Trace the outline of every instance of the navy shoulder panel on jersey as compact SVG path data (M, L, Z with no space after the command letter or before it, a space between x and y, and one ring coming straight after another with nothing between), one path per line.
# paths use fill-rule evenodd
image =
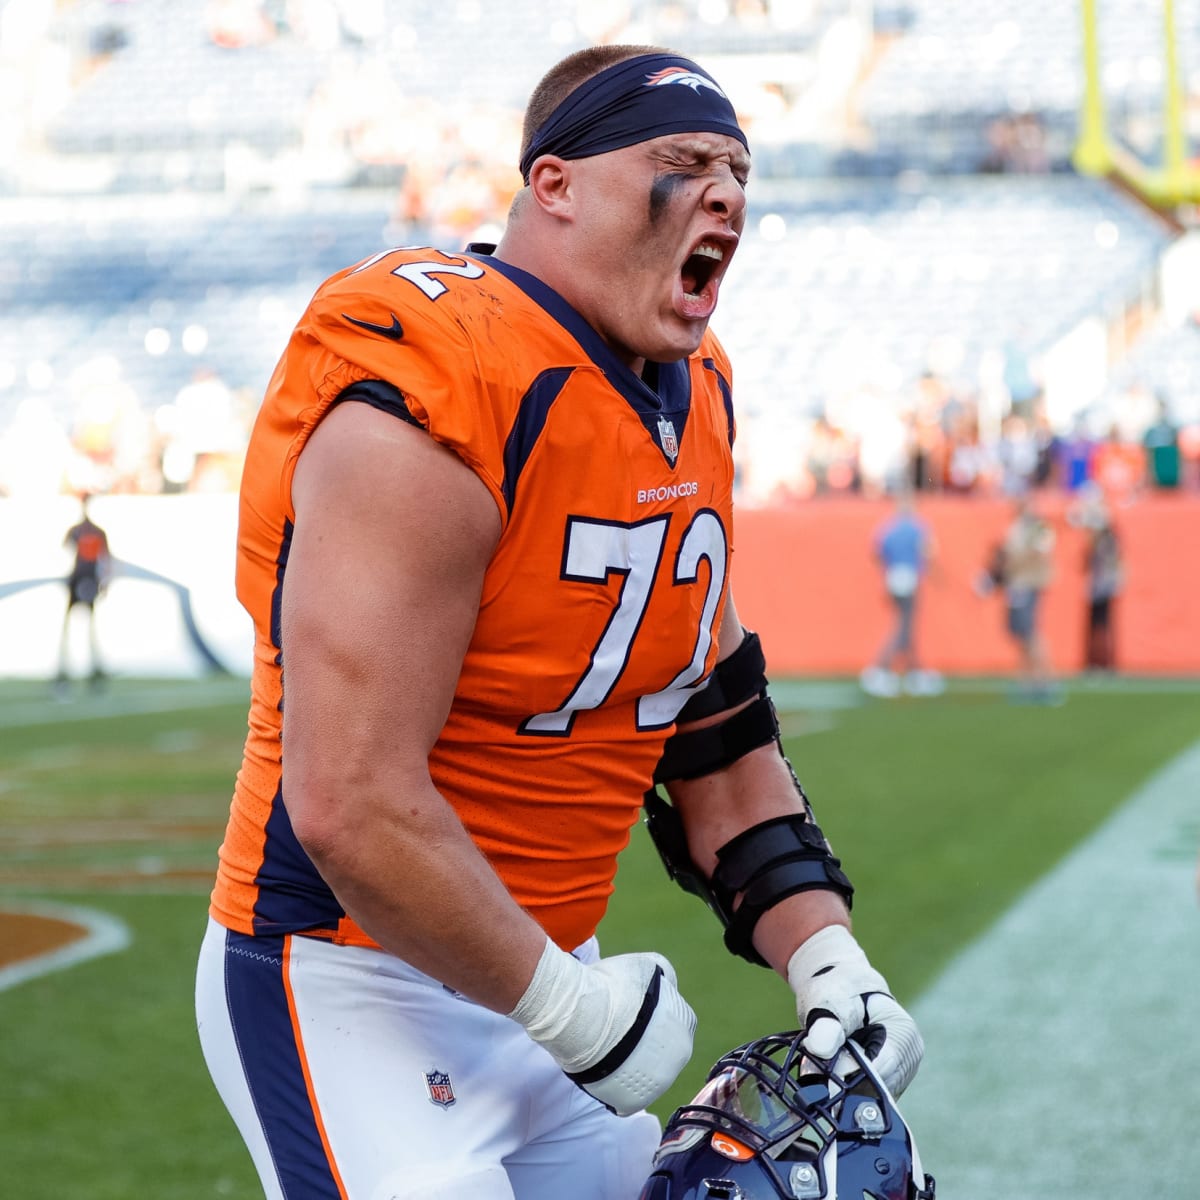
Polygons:
M734 414L731 385L729 381L718 369L714 360L706 357L702 361L704 367L715 375L722 398L727 422L727 436L731 449L734 443Z
M510 431L504 450L504 475L502 488L508 512L512 513L517 482L539 436L544 428L550 409L574 371L574 367L557 367L541 373L522 399L517 418Z
M418 427L423 428L418 420L409 410L400 389L390 382L376 379L368 379L356 382L343 390L336 398L335 404L348 400L360 401Z

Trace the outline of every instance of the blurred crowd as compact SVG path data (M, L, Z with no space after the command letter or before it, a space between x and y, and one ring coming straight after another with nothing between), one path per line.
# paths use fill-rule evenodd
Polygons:
M502 61L477 66L468 62L494 17L482 0L458 0L450 28L463 35L459 47L423 25L420 6L403 7L380 0L190 0L166 46L196 35L234 59L244 56L249 72L286 78L289 62L313 81L303 98L280 94L279 145L266 149L240 129L224 131L231 140L222 164L227 186L277 186L283 174L309 185L399 184L395 222L433 240L460 242L483 222L494 221L520 183L515 170L525 83L518 64L488 89L455 86L465 71L485 78L506 70ZM0 123L0 173L24 160L38 162L37 178L46 179L56 123L82 88L123 53L150 53L166 35L151 20L150 0L11 0L0 7L0 96L12 117ZM702 31L735 47L739 38L780 36L809 29L826 30L820 49L824 74L834 74L842 91L851 85L868 52L870 34L859 0L571 0L550 10L528 41L556 47L618 41L670 44ZM760 144L828 122L838 107L797 82L808 71L802 61L780 65L787 55L728 66L741 121ZM224 98L212 95L202 77L178 80L188 101L173 155L160 155L163 171L211 148ZM445 61L445 84L433 91L407 68L430 60ZM510 21L529 17L523 9L505 15Z
M1138 385L1104 407L1104 416L1050 420L1033 367L1010 349L997 349L993 381L968 387L936 369L897 389L830 401L817 417L771 412L761 418L773 439L777 423L799 428L796 449L764 488L755 480L755 438L744 435L739 452L743 500L749 503L789 503L829 494L886 495L904 491L1015 495L1030 487L1075 490L1092 480L1117 499L1145 488L1200 488L1200 425L1179 423L1163 399ZM387 241L458 245L496 229L519 182L514 165L520 132L518 107L445 96L436 101L409 89L394 65L420 41L382 0L206 0L201 37L230 54L284 45L318 55L323 66L299 122L306 177L334 183L387 179L396 196ZM116 356L96 358L65 379L28 380L29 390L0 431L0 494L53 490L96 494L234 490L245 445L265 381L223 377L206 364L201 345L193 376L174 396L135 391ZM0 123L0 166L25 147L35 128L46 128L68 93L127 45L130 17L142 0L71 0L55 5L19 0L0 8L0 92L32 124ZM674 33L702 27L725 36L784 34L823 14L851 12L856 5L826 0L578 0L562 6L545 36L670 42ZM758 141L784 123L794 132L817 118L817 88L794 86L764 73L780 56L766 56L738 82L738 108ZM992 122L983 171L1039 174L1047 169L1044 131L1031 114L1019 113ZM835 41L847 70L861 52L844 30L821 50L832 54ZM477 0L461 0L457 18L486 25L488 7ZM14 384L0 362L0 393ZM743 408L743 435L756 418Z
M443 94L434 97L406 88L396 68L397 43L406 43L406 28L387 22L381 0L209 0L209 34L215 44L232 48L285 38L327 55L328 68L308 99L302 126L302 156L306 177L334 182L396 180L396 205L391 229L394 239L440 245L462 245L501 220L521 182L516 166L520 142L522 108L491 96L481 103ZM785 30L812 20L819 6L799 0L676 0L635 6L627 0L583 0L563 7L559 36L581 35L594 42L665 42L700 25L736 32ZM737 101L743 125L759 139L770 136L772 123L796 124L799 94L759 70L738 78ZM463 20L483 19L483 5L465 5Z
M232 386L209 367L201 366L173 398L156 405L146 402L122 376L117 359L99 359L88 364L69 381L71 417L63 421L48 395L35 393L21 402L8 426L0 432L0 495L91 494L150 494L235 491L239 485L246 442L261 397L253 388Z
M1100 420L1085 410L1064 427L1052 424L1037 390L1004 406L1003 415L989 418L977 392L958 388L928 371L907 392L871 405L865 413L851 409L842 415L825 413L813 419L801 441L802 454L791 479L782 481L768 499L783 504L826 495L888 495L902 492L1017 496L1032 489L1057 488L1073 493L1093 482L1117 504L1145 489L1200 489L1200 425L1177 423L1167 400L1139 384L1121 393Z
M1141 385L1128 390L1114 407L1115 421L1097 430L1083 413L1065 430L1052 426L1038 397L1012 406L991 428L981 419L977 400L930 373L847 428L826 415L812 420L792 477L782 481L766 500L781 505L831 495L883 496L904 493L1019 496L1031 489L1055 488L1074 493L1092 483L1118 505L1146 490L1200 490L1200 425L1179 426L1166 403ZM123 378L116 359L95 360L68 381L70 419L63 421L47 398L24 400L0 438L0 495L37 491L146 494L237 490L243 453L260 399L258 389L225 380L210 367L200 365L176 395L159 404L146 403Z

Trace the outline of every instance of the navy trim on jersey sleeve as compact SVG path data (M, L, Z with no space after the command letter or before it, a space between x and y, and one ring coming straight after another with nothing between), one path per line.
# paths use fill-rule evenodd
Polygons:
M705 368L713 372L717 379L719 389L721 393L727 421L727 435L730 447L734 446L734 413L731 387L729 382L720 372L717 368L714 359L706 358L701 361Z
M507 437L504 450L504 474L502 489L508 514L512 512L518 479L545 425L550 409L574 371L574 367L559 367L542 372L522 398L516 419Z
M335 931L346 914L295 835L284 801L281 783L276 791L266 824L262 863L254 879L259 892L254 906L253 927L256 936L315 930Z
M285 519L280 547L276 560L276 583L272 591L270 623L270 633L272 645L276 648L276 666L281 662L282 642L282 597L283 583L290 551L291 542L294 532L294 525L290 519Z
M335 404L348 400L363 402L379 410L401 419L419 428L424 428L408 408L402 392L394 385L384 380L366 379L350 385L336 396Z

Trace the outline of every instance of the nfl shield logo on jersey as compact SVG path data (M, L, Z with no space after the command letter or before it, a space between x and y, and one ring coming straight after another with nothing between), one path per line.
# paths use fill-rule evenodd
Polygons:
M658 431L661 445L664 452L673 464L678 454L678 442L674 426L672 422L660 416L658 420Z
M447 1073L435 1069L425 1074L426 1085L431 1102L444 1108L448 1108L455 1103L456 1099L450 1077Z

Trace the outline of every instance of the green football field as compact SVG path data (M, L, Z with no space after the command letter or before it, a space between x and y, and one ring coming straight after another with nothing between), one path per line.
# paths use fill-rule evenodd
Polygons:
M105 693L55 703L38 683L0 681L0 908L51 902L106 913L129 929L128 947L54 972L14 981L0 991L0 1193L18 1200L172 1200L259 1196L247 1158L209 1083L195 1038L191 999L193 965L205 918L207 894L245 723L245 681L153 682L116 679ZM846 681L781 682L774 687L792 760L859 892L854 914L858 936L904 1002L915 1003L1013 905L1168 763L1200 740L1200 682L1123 681L1074 685L1061 708L1016 706L1001 683L962 680L940 698L869 703ZM606 952L654 948L670 956L700 1020L694 1061L657 1109L663 1116L695 1091L712 1061L733 1044L795 1022L785 983L724 953L715 921L697 900L672 887L639 825L621 864L614 901L601 933ZM1179 859L1195 854L1194 843L1173 850ZM987 1091L974 1097L986 1114Z

